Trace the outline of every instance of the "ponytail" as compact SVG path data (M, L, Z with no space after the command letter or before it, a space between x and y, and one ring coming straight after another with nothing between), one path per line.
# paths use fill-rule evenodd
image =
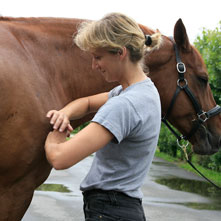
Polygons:
M147 50L149 51L157 49L159 49L160 46L162 42L162 38L160 33L158 32L156 33L155 33L151 35L145 35L145 45L147 46Z

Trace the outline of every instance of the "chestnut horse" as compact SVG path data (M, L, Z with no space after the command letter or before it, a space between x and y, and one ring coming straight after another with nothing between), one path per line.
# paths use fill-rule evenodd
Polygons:
M16 221L21 220L31 201L35 189L47 179L51 169L45 157L44 148L45 139L51 127L45 113L52 109L59 109L69 102L80 97L86 96L110 90L114 85L106 83L100 74L91 69L91 56L74 45L72 41L72 35L76 32L76 28L82 20L76 19L38 18L7 18L1 17L0 22L0 86L1 90L0 97L0 120L1 124L0 135L0 220ZM200 106L206 111L210 110L216 106L213 96L208 83L208 76L205 65L200 55L194 47L190 45L183 22L179 19L174 28L174 40L178 48L180 56L186 67L185 77ZM177 81L176 57L172 40L163 35L163 43L159 50L154 51L146 55L145 62L149 68L149 75L154 82L159 91L162 103L162 112L166 113L176 89ZM221 120L219 114L201 125L190 139L194 150L202 154L209 154L218 151L221 133ZM196 113L191 101L184 92L180 92L179 96L174 104L168 119L182 134L188 134L192 127L192 120L196 118ZM88 116L80 120L72 122L73 128L89 120L93 116ZM153 34L153 30L141 25L141 27L145 34Z

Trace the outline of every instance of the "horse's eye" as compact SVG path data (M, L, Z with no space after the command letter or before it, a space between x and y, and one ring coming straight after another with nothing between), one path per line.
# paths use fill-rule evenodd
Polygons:
M204 84L205 85L209 84L208 83L208 78L200 76L198 78L200 82Z

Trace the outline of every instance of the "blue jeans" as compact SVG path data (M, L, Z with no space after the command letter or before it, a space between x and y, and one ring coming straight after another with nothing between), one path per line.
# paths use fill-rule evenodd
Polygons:
M146 221L142 204L142 200L138 199L127 196L126 194L115 191L106 191L94 189L95 190L91 190L83 192L84 200L84 207L85 221L96 221L100 220L107 221Z

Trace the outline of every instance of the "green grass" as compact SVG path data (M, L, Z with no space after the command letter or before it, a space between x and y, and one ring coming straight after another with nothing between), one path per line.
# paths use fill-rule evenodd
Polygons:
M165 153L161 152L157 149L155 153L155 156L163 159L169 162L175 163L173 162L178 162L178 159L177 158L173 158L173 157Z
M48 191L63 192L71 192L68 188L61 184L43 184L36 189L36 190L41 191Z
M195 158L193 156L192 161L192 162L199 171L205 176L209 179L213 181L216 184L220 186L221 186L221 176L220 172L213 171L209 169L207 169L199 165L195 162ZM198 174L188 163L184 161L180 161L179 159L175 158L172 157L166 154L161 152L157 149L155 156L163 159L169 162L171 162L184 169L197 174L198 176Z

